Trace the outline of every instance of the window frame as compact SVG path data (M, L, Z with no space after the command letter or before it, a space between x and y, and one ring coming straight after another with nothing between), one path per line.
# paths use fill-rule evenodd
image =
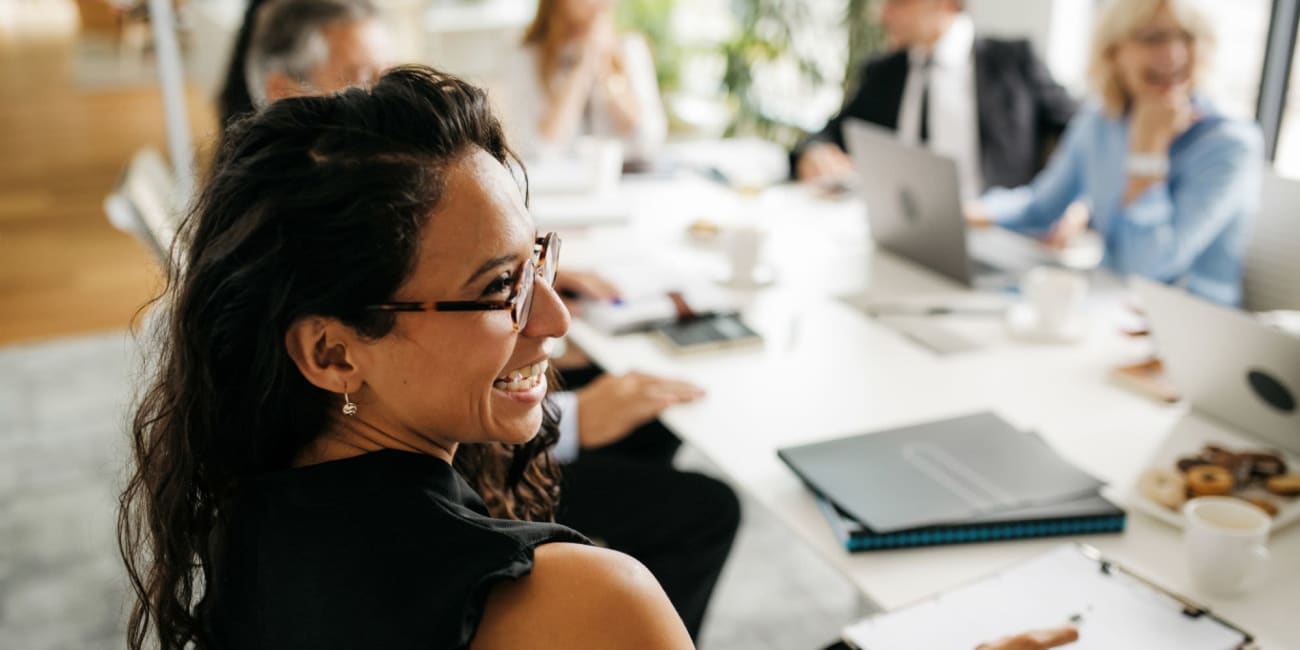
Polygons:
M1289 84L1297 40L1297 33L1300 29L1300 0L1273 0L1264 59L1261 72L1256 111L1256 118L1262 129L1265 142L1265 153L1270 164L1275 161L1280 134L1289 92Z

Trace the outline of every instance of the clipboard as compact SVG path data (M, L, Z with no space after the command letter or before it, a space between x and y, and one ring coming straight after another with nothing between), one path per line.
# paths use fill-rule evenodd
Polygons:
M1019 632L1070 624L1079 628L1079 640L1069 650L1100 650L1120 647L1177 648L1184 650L1258 650L1252 634L1215 615L1211 611L1146 580L1131 571L1104 558L1094 547L1076 543L1063 545L984 578L893 611L870 616L846 627L841 636L846 645L859 650L898 650L920 648L970 648Z

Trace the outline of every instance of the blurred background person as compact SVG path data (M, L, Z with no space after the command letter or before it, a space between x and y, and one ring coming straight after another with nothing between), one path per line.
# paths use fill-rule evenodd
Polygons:
M578 137L587 135L620 140L626 159L634 161L650 158L667 137L667 121L659 92L654 61L644 36L633 33L619 33L614 24L614 0L540 0L533 20L526 31L509 80L509 103L503 108L512 143L528 158L568 149Z
M1251 218L1258 202L1263 160L1262 137L1256 124L1224 116L1199 89L1214 46L1213 24L1191 0L1116 0L1106 6L1096 29L1088 74L1097 97L1076 116L1052 161L1025 192L991 193L969 216L976 223L992 222L1064 246L1091 225L1106 242L1105 265L1116 271L1185 286L1189 291L1223 304L1240 302L1243 257ZM1084 201L1089 210L1066 210L1075 201Z
M973 198L989 187L1023 185L1041 169L1048 148L1061 134L1077 106L1066 90L1054 81L1044 64L1035 56L1028 41L977 37L962 0L881 0L879 17L892 51L868 61L862 68L855 93L822 130L806 138L792 153L792 168L800 180L834 182L848 179L853 172L844 141L843 124L847 118L860 119L897 132L903 142L920 144L956 160L964 198Z
M372 83L383 70L394 62L391 40L379 19L379 12L371 0L251 0L235 44L224 88L218 101L223 128L236 118L283 97L332 93L350 86Z

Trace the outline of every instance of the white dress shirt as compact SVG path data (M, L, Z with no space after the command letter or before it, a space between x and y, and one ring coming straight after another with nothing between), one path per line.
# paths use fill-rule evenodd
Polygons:
M906 144L919 144L921 128L922 97L928 85L927 131L928 139L926 145L931 151L955 159L964 200L979 196L983 185L980 166L978 121L973 52L974 26L968 15L958 15L930 53L917 47L909 51L911 66L902 97L898 122L898 136ZM930 61L927 85L926 59Z
M563 464L570 463L577 459L580 451L580 441L578 423L578 398L576 392L570 391L559 391L551 394L550 396L559 413L559 438L552 451L554 459Z

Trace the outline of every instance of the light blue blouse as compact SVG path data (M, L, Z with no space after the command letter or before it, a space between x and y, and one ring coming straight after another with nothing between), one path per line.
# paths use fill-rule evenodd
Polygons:
M1127 116L1116 118L1107 115L1096 102L1086 106L1073 118L1053 159L1030 185L1012 190L993 188L982 200L997 224L1031 235L1044 235L1074 200L1084 199L1090 207L1091 227L1103 237L1106 247L1103 264L1118 273L1140 275L1162 282L1181 285L1193 293L1222 304L1237 305L1241 300L1242 261L1252 220L1259 200L1263 155L1262 135L1256 125L1224 116L1200 97L1194 101L1202 117L1170 145L1170 170L1166 180L1147 189L1133 202L1124 206L1127 179L1125 164L1129 149L1129 122Z

